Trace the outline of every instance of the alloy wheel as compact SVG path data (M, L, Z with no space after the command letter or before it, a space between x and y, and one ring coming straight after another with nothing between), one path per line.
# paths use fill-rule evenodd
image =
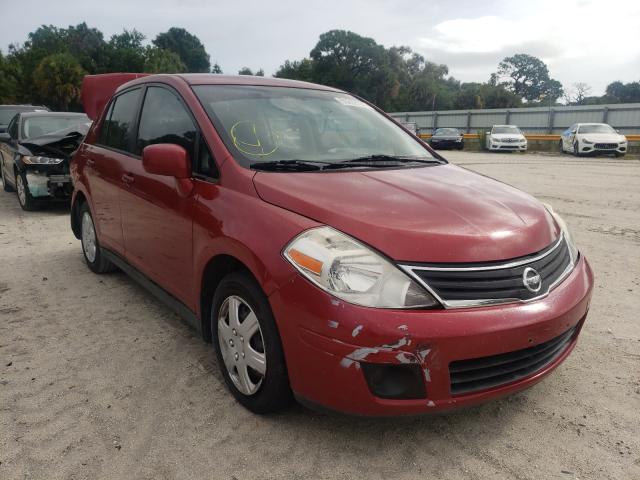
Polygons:
M26 194L26 187L24 183L22 175L18 174L16 174L16 188L17 194L19 201L22 206L25 206L27 201Z
M94 225L91 217L89 213L85 211L82 217L81 227L82 239L82 247L87 260L92 263L95 262L97 249L96 235Z
M266 373L266 356L263 337L258 319L254 311L245 300L238 296L233 295L228 297L222 302L218 315L218 338L220 349L226 369L233 383L242 394L250 396L258 392Z

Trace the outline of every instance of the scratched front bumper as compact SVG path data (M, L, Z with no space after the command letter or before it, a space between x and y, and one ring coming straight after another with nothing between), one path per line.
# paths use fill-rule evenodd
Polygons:
M559 365L569 355L577 340L577 334L557 358L532 375L504 385L471 394L454 396L450 390L449 364L453 361L485 357L527 348L553 339L574 326L579 331L588 310L594 275L583 256L571 275L545 298L531 303L453 310L386 310L361 307L346 303L326 294L299 275L271 295L270 300L281 334L292 388L298 398L325 408L355 415L401 415L427 413L479 403L524 389L538 382ZM427 395L425 399L397 400L378 398L371 394L360 367L360 363L417 363L423 371Z

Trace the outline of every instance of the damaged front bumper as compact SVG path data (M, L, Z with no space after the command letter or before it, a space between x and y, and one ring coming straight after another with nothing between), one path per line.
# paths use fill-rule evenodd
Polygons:
M593 281L591 269L582 257L571 275L545 298L530 303L447 310L387 310L359 307L329 296L298 275L269 297L281 333L292 389L299 400L310 405L351 414L384 416L421 414L476 404L524 389L540 381L567 357L575 345L589 307Z
M69 171L66 165L54 165L48 166L42 165L36 166L23 166L28 189L32 197L37 200L50 199L66 201L71 198L73 191L73 187Z

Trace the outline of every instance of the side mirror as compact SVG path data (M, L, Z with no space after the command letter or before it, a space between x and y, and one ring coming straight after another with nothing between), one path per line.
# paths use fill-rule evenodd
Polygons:
M0 142L4 143L8 143L11 141L11 137L9 133L3 132L1 133L0 134Z
M191 177L191 167L188 152L181 146L174 144L156 144L147 146L143 150L142 157L143 167L145 171L151 174L174 177L177 179L187 179Z

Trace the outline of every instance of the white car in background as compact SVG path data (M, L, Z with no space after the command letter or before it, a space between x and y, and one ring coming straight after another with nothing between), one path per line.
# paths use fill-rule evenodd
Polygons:
M527 151L527 141L525 137L518 127L514 125L493 125L490 132L486 135L486 148L490 151Z
M600 123L576 123L570 127L561 134L560 145L561 152L571 152L578 156L591 153L612 153L619 157L624 156L627 151L628 144L626 137L618 132L608 124Z

